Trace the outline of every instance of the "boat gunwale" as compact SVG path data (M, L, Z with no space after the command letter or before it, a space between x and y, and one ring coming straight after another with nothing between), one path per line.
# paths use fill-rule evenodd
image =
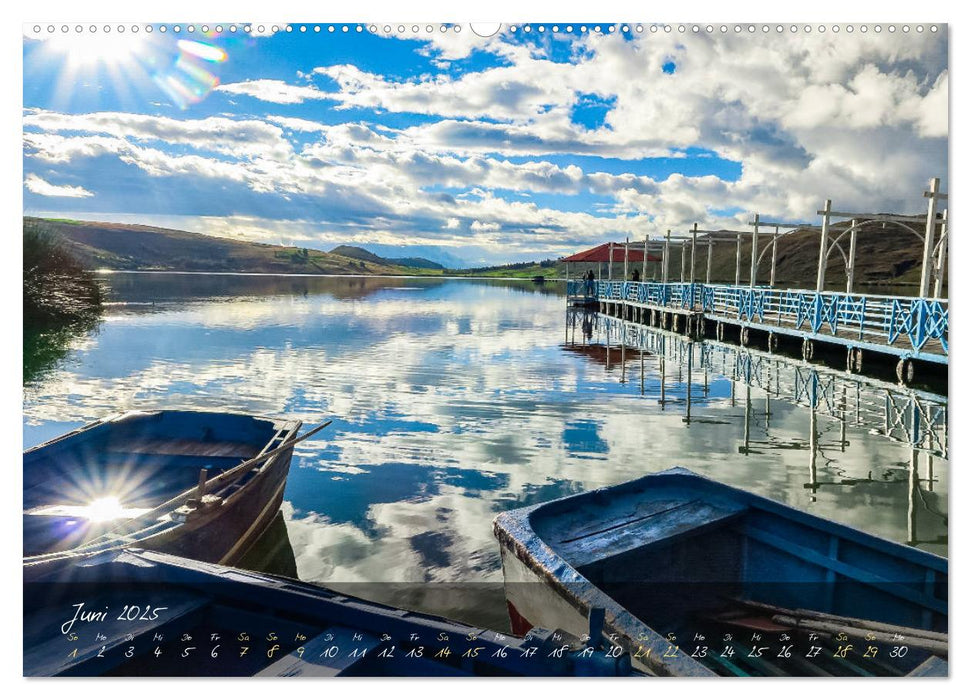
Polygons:
M779 501L731 486L726 485L682 467L677 466L614 485L565 496L541 503L500 513L494 520L494 530L514 521L526 523L522 526L556 556L562 558L537 532L534 524L537 518L553 515L568 502L584 502L599 498L611 491L641 491L644 484L661 477L666 481L687 479L688 484L700 485L709 493L716 496L726 495L747 505L777 515L782 515L800 524L815 527L825 524L829 532L842 538L872 547L886 554L900 555L916 564L930 568L946 575L948 568L948 559L924 550L906 546L883 537L871 534L836 521L807 513Z

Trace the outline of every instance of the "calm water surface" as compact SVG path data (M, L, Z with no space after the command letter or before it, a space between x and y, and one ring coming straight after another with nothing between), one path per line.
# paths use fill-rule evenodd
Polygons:
M74 339L61 360L25 385L24 438L25 448L117 410L192 408L296 417L310 424L333 418L333 426L296 448L283 508L286 535L299 578L493 627L505 626L500 563L490 524L497 512L623 481L678 465L889 539L946 555L948 461L889 438L880 413L886 386L864 387L861 411L825 411L779 397L737 372L734 350L709 354L707 373L695 343L690 383L686 358L670 339L664 356L604 348L608 330L604 319L567 318L564 299L553 285L455 280L141 274L107 274L113 302L98 330Z

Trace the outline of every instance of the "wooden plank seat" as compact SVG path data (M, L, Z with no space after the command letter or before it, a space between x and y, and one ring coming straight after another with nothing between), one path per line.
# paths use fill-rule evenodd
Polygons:
M256 455L258 451L252 444L229 441L209 441L182 439L141 439L114 443L108 446L107 451L113 453L122 453L148 455L158 455L210 457L217 457L247 459Z
M591 522L587 517L571 518L573 526L562 521L558 536L551 544L575 569L641 548L653 543L671 544L672 538L680 538L722 525L740 516L747 509L742 505L733 503L717 504L697 499L686 502L682 500L655 500L639 503L636 508L623 512L619 509L600 514L599 522Z

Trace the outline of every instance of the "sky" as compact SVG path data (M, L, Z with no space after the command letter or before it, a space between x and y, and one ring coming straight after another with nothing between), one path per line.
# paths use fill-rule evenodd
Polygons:
M606 24L505 26L490 37L479 36L467 25L381 25L291 25L291 31L231 25L144 31L126 33L24 28L24 205L26 214L156 225L261 242L327 249L340 244L361 245L381 254L422 254L449 265L502 263L558 257L610 240L685 233L696 221L701 228L744 228L757 211L765 221L814 222L826 198L840 211L921 213L929 178L941 177L947 191L948 75L946 27L923 31L840 25L840 31L756 25L699 27Z

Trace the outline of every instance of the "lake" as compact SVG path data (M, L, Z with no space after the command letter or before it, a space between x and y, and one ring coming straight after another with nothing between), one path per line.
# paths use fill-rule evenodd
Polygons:
M561 285L520 282L402 278L117 273L104 275L111 302L99 327L60 339L59 350L28 375L24 390L24 446L33 445L112 412L130 409L209 409L293 417L309 425L331 418L334 425L296 448L284 501L282 524L268 535L267 556L252 565L357 594L496 628L507 628L498 548L492 534L492 519L504 510L616 483L678 465L885 538L947 555L948 461L944 458L946 397L922 397L944 412L919 450L912 450L895 409L910 394L880 382L846 382L845 372L815 373L801 362L758 358L761 381L738 369L754 365L746 354L711 342L688 344L666 335L662 352L620 351L609 319L567 313ZM815 403L806 403L806 377L811 375Z

